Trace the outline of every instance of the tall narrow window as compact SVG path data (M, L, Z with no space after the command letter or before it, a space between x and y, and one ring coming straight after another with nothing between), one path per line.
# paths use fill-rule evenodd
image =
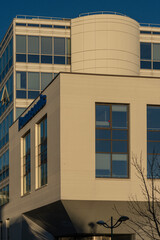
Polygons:
M23 139L23 194L25 194L29 192L30 192L31 188L31 182L30 165L30 133L31 132L27 133Z
M128 154L129 156L128 149L128 105L116 104L96 104L96 177L111 178L126 178L129 176L128 167Z
M47 184L47 117L46 117L42 119L42 120L38 125L38 187L40 187L46 184Z
M160 178L160 106L147 106L147 174L148 178Z

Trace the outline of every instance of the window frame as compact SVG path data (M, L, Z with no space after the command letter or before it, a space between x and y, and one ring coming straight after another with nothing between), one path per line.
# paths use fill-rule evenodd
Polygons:
M157 105L147 104L146 108L146 112L147 118L146 116L147 126L147 154L146 152L147 156L147 179L158 179L156 180L160 179L160 174L158 175L154 175L154 173L151 174L149 171L150 171L149 166L150 168L149 163L150 165L149 160L149 156L151 156L153 160L156 160L157 155L159 158L160 156L160 152L158 153L157 154L155 149L155 152L153 149L153 153L148 152L149 147L148 149L148 147L149 143L153 143L155 142L160 144L160 137L159 140L155 139L156 140L150 140L148 139L149 133L155 133L155 132L160 134L160 129L158 130L157 131L155 127L155 131L153 127L153 129L149 129L148 126L149 119L148 118L148 107L154 107L152 108L157 107L158 109L158 106L160 111L160 105ZM154 167L154 166L155 165L151 166Z
M130 162L130 156L129 147L130 143L129 139L130 121L129 115L130 111L130 107L128 103L106 103L96 102L95 105L95 164L96 162L96 153L97 155L96 147L96 139L97 141L96 135L96 131L97 129L101 129L110 130L111 134L110 140L111 144L116 140L112 138L112 132L116 130L119 131L123 130L127 131L127 140L124 141L127 141L127 151L126 153L122 152L118 152L119 155L120 154L124 154L128 155L127 160L127 176L125 177L120 177L112 176L113 173L112 168L113 161L112 159L112 155L117 154L117 153L112 151L112 147L111 150L111 151L105 154L110 154L110 176L96 176L96 164L95 167L95 175L96 179L101 179L99 178L106 179L129 179L130 177L130 166L129 168ZM127 127L126 129L114 128L112 126L112 106L114 106L115 105L126 106L127 108ZM109 106L110 110L109 109L110 117L110 127L108 128L101 127L103 128L101 128L96 126L96 106L98 105L102 105ZM125 140L116 139L119 141L123 141Z
M23 135L22 140L22 195L26 195L30 193L31 191L31 131L29 130ZM26 152L26 146L25 148L26 141L26 137L29 136L29 152ZM29 166L29 171L26 171L24 170L28 164ZM27 159L29 155L29 163L26 162ZM29 178L27 181L27 177L29 174ZM30 186L29 187L29 188L26 187ZM30 180L30 185L29 183Z
M44 128L43 131L44 134L46 130L47 135L43 142L41 142L41 137L40 133L41 129L41 124L42 122L44 127L45 125L45 119L46 121L46 128L47 126L47 114L45 114L36 124L36 147L37 145L36 152L36 189L38 189L47 185L48 183L48 153L47 155L48 149L46 149L46 158L42 165L42 158L41 160L42 153L44 154L45 150L42 152L41 151L40 149L42 145L46 140L46 147L47 145L47 138L48 134L47 129ZM46 163L46 177L44 173L43 175L43 179L42 181L41 167L45 165Z

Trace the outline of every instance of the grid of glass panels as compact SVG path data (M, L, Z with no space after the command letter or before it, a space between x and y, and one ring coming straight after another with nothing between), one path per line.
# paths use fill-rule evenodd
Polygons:
M0 82L2 81L11 67L13 63L13 40L11 39L2 55L0 58Z
M0 189L0 206L1 206L9 202L9 184Z
M156 178L160 178L160 106L154 106L148 105L147 108L147 174L148 178L152 178L152 177Z
M52 38L52 37L43 36L45 37L35 36L31 36L17 35L16 38L16 61L19 62L37 63L50 64L70 64L71 60L71 55L70 38L56 37Z
M47 184L47 117L46 117L42 119L42 120L38 125L38 187L40 187L46 184Z
M31 188L31 181L30 164L30 132L29 132L24 136L23 141L23 194L25 194L29 192L30 192Z
M70 26L62 25L58 25L44 24L35 24L27 23L29 24L25 23L16 23L16 26L21 26L24 27L24 26L28 27L26 26L30 27L34 27L49 28L64 29L70 29Z
M0 150L7 142L8 144L9 138L9 127L12 125L13 121L13 109L5 118L0 124Z
M44 88L52 81L53 77L54 77L52 73L48 73L30 72L16 72L16 98L22 98L35 99Z
M0 157L0 182L7 178L9 175L9 150L8 150L1 156Z
M97 103L96 106L96 177L110 178L129 178L128 165L128 159L129 155L128 150L128 105L116 104L101 104Z
M4 112L8 107L9 107L13 100L13 75L11 75L9 79L7 81L5 85L6 88L9 96L9 102L8 100L7 104L2 104L2 101L0 104L0 117ZM3 92L4 88L4 86L0 92L0 97L1 99Z
M141 69L158 69L156 70L160 69L160 43L155 43L141 42L140 45L140 53L141 65Z

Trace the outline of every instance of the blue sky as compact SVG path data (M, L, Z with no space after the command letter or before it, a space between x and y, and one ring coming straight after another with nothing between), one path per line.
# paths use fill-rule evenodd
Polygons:
M127 0L91 0L93 1L87 0L35 0L2 0L0 8L0 41L2 39L13 18L17 15L26 15L47 16L54 17L73 18L77 17L81 13L100 11L110 11L119 12L124 14L142 23L153 23L160 24L160 0L133 0L135 1Z

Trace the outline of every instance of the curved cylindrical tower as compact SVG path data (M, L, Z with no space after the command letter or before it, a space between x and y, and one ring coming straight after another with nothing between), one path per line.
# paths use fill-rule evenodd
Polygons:
M139 75L140 64L139 35L139 24L134 20L128 17L120 15L112 14L96 14L76 18L71 20L71 40L72 38L71 46L72 72L96 73L105 74L137 75Z

